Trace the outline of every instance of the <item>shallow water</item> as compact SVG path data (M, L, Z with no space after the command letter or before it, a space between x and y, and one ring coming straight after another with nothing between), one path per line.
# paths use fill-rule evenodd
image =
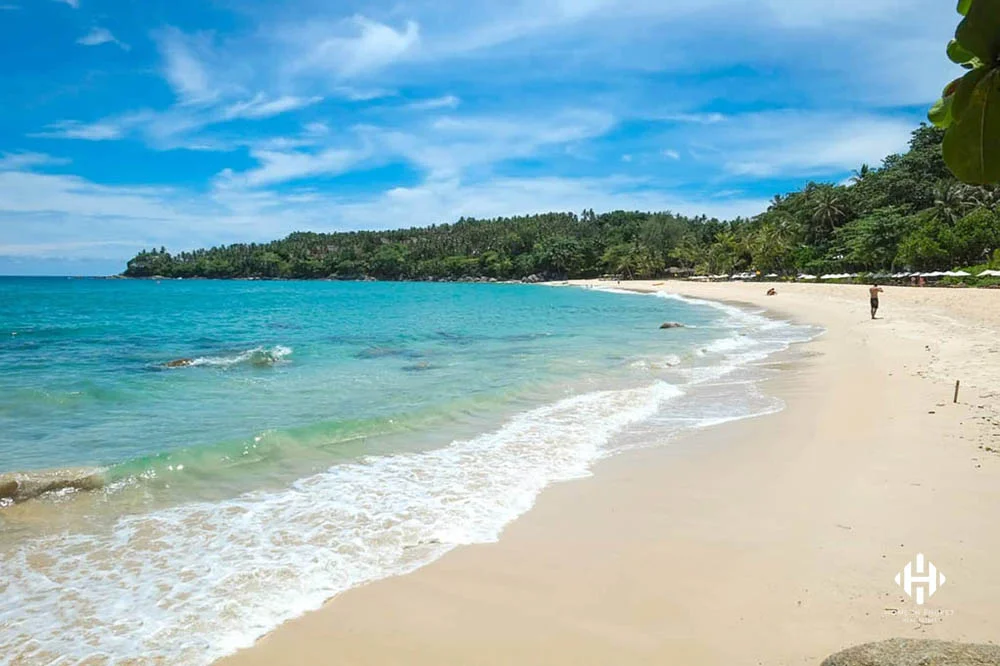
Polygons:
M0 663L47 663L58 657L112 664L133 660L199 665L239 648L280 623L357 584L419 567L459 544L493 541L552 482L586 475L593 461L621 449L665 442L678 431L780 409L780 404L759 391L757 361L815 332L731 308L672 298L514 285L0 279L0 473L64 467L96 467L104 485L97 491L59 490L0 508ZM684 322L686 328L660 331L667 320Z

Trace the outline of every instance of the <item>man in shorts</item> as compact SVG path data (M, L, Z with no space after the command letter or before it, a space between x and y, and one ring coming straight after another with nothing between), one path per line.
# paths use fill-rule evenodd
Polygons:
M873 320L876 318L876 314L879 307L879 294L885 291L876 284L873 284L869 290L870 294L871 316Z

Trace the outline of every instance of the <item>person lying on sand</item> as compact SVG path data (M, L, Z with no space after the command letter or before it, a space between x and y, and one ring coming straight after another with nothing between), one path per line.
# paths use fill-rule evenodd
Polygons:
M871 317L874 321L876 314L879 307L879 294L885 291L876 284L873 284L869 290L870 294L871 312Z
M777 293L775 289L774 288L770 288L766 293L767 296L775 296Z

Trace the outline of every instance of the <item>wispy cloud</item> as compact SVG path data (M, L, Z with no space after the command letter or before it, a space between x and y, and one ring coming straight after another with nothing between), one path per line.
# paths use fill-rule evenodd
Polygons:
M78 9L80 5L79 0L54 0L56 1L69 6L74 9Z
M914 124L909 119L875 116L840 116L835 114L791 112L753 113L734 119L722 127L713 128L713 136L705 140L725 157L725 169L735 175L757 177L788 176L811 176L838 173L854 168L863 163L877 164L887 155L905 150Z
M15 170L26 170L43 166L56 166L68 164L70 160L63 158L58 158L47 154L34 152L23 152L19 153L6 153L0 154L0 171Z
M414 110L426 110L453 109L457 108L461 102L459 98L453 95L446 95L439 97L415 101L408 104L407 107Z
M224 186L233 185L251 187L258 187L318 176L328 176L343 173L363 160L369 154L363 149L328 149L316 153L296 152L285 152L273 150L252 150L252 157L260 163L258 167L247 171L236 173L228 169L221 173L217 182Z
M299 56L293 56L292 72L302 75L320 74L340 79L351 79L383 68L406 57L414 51L420 42L420 27L415 21L408 21L398 29L359 15L330 25L311 23L288 27L281 36L287 46L300 51Z
M675 150L671 149L666 149L661 152L662 156L668 159L673 160L680 160L681 156L679 152Z
M226 119L246 118L253 119L263 119L300 109L319 103L323 98L318 96L308 97L284 96L272 99L268 99L262 92L250 100L236 103L227 106L223 111L222 116Z
M99 27L94 27L91 31L77 40L78 44L86 46L97 46L110 43L114 44L126 51L130 50L130 46L117 39L110 31L105 28Z
M181 102L191 104L201 104L215 101L221 96L224 85L220 82L213 79L204 61L212 52L211 37L203 34L187 35L174 28L168 28L159 33L158 40L163 62L163 73L167 81Z
M706 113L679 113L659 115L652 115L650 118L664 122L685 123L703 125L714 125L726 121L726 116L720 113L714 112L708 112Z
M91 141L101 141L121 138L125 132L121 126L110 122L84 123L73 120L67 120L54 123L41 132L30 135L41 138L77 139Z

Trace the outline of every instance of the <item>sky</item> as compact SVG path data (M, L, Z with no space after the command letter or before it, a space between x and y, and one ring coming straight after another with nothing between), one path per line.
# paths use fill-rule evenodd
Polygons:
M0 0L0 274L115 274L139 249L165 246L171 251L280 238L294 231L382 229L450 222L462 216L491 217L551 211L664 210L723 218L761 213L775 194L795 190L811 180L841 182L863 163L877 165L885 155L905 150L909 136L956 71L943 52L958 20L952 0L282 0Z

